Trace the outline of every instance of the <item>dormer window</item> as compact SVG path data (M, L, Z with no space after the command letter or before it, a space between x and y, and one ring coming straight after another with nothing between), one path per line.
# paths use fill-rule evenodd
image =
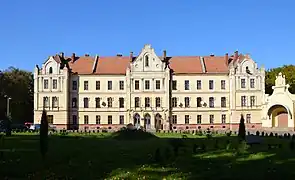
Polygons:
M145 56L145 66L148 67L149 67L149 57L147 56Z
M53 70L51 66L49 69L49 74L52 74L53 72Z

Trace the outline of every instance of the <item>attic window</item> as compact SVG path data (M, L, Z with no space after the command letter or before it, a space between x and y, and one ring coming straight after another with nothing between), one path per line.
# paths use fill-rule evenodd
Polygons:
M149 67L149 58L146 54L145 59L145 66L148 67Z
M52 74L53 72L53 70L51 66L49 69L49 74Z

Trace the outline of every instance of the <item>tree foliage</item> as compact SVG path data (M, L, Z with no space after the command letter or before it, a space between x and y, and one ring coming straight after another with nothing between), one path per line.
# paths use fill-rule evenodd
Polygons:
M31 72L26 71L22 70L12 67L11 67L1 72L0 73L0 120L5 119L7 107L5 95L11 97L10 106L10 110L12 121L12 123L23 123L26 121L33 121L33 76Z
M281 72L282 72L282 74L286 76L286 83L290 85L289 91L293 94L295 94L295 66L293 65L283 65L285 66L270 69L266 71L265 80L265 90L266 94L272 94L273 91L272 86L276 85L275 84L275 80L277 75Z

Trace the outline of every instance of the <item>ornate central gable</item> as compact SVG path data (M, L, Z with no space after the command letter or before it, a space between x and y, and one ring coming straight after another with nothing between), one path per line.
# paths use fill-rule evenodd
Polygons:
M165 62L162 61L156 54L154 50L151 46L150 44L146 44L143 48L140 53L131 64L131 71L138 72L159 72L164 71L165 67Z

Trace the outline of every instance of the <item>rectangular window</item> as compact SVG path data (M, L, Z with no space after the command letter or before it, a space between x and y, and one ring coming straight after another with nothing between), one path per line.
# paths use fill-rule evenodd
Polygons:
M96 81L96 90L100 90L100 81Z
M189 124L189 115L185 115L185 124Z
M226 85L225 80L221 80L221 89L224 90L226 89Z
M89 108L89 98L85 97L87 98L84 98L84 108Z
M226 97L221 97L221 107L225 108L226 106Z
M43 97L43 106L46 108L50 107L49 106L49 98L47 97Z
M109 108L112 107L112 103L113 99L110 97L108 97L107 99L107 103L109 104L107 104Z
M135 80L135 90L139 90L139 80Z
M145 89L148 90L150 89L150 81L149 80L145 80Z
M190 87L189 83L189 80L185 80L185 90L189 90L189 85Z
M160 88L160 84L161 86L160 81L161 80L156 80L156 89L159 90Z
M197 115L197 124L201 124L202 122L202 115Z
M255 96L250 96L250 105L251 107L255 106Z
M213 90L214 88L214 81L213 80L209 80L209 90Z
M84 90L88 90L89 86L88 88L88 81L84 81Z
M209 120L210 118L210 124L213 124L214 122L214 115L210 115Z
M214 108L214 97L210 97L209 100L209 106L210 108Z
M124 90L124 81L119 81L119 88L120 90Z
M178 81L174 80L172 82L172 90L177 90L177 82Z
M135 103L135 107L140 107L140 98L139 97L135 97L134 99Z
M124 121L124 115L120 115L119 117L119 121L120 125L124 125L125 124Z
M100 98L98 96L96 99L95 97L96 107L97 108L101 108Z
M175 107L173 108L177 107L177 99L178 98L174 97L172 99L172 107Z
M172 124L177 124L177 115L172 115Z
M77 108L77 98L72 98L72 108Z
M48 79L45 79L44 82L44 89L48 89Z
M222 124L225 124L226 122L226 115L224 114L222 114L221 121Z
M202 98L201 97L197 97L197 107L202 107L202 103L200 102L202 102Z
M245 79L241 79L241 88L246 88L246 83Z
M47 115L48 124L53 124L53 115Z
M58 98L56 97L52 97L52 106L53 108L57 108L58 106Z
M108 90L112 90L112 81L108 81Z
M89 124L89 116L88 115L84 115L84 124Z
M161 107L161 98L160 97L156 97L155 101L156 99L156 107Z
M72 122L75 126L77 123L77 117L78 116L74 115L72 117Z
M72 81L72 90L75 90L76 92L77 88L77 81Z
M51 88L56 89L57 89L57 79L53 79L53 87Z
M189 107L190 105L190 98L189 97L185 97L185 107Z
M119 100L119 108L124 108L124 98L120 97Z
M108 124L112 124L112 115L108 115Z
M145 107L150 107L150 98L149 97L145 97Z
M250 79L250 88L255 88L255 79Z
M202 88L201 80L197 80L197 90L201 90Z
M246 96L241 96L241 106L244 107L246 106Z
M102 124L100 123L101 117L100 115L96 115L96 124Z
M246 117L246 123L251 123L251 114L247 114Z

